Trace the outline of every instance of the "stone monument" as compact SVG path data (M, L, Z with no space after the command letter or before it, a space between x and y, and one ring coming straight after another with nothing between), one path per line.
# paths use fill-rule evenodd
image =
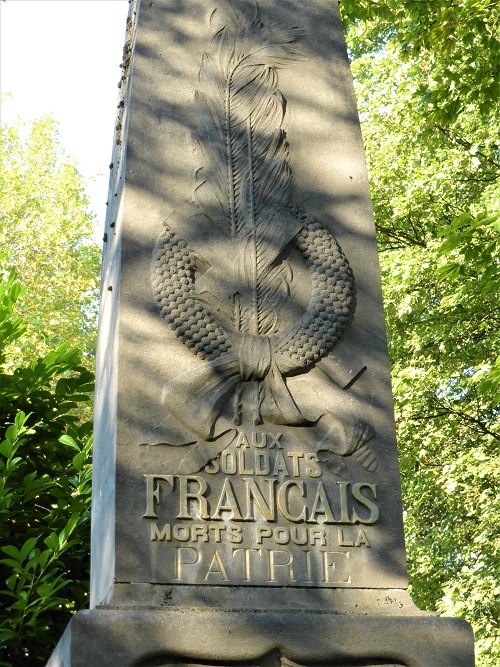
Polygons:
M290 665L470 667L474 664L472 633L467 623L417 610L408 596L397 454L376 242L359 123L337 3L333 0L161 0L132 2L124 59L105 242L97 374L93 510L91 609L75 615L49 664L76 667L187 665Z

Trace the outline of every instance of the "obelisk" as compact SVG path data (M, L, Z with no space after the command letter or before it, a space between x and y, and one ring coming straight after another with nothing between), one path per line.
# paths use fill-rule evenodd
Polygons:
M136 666L181 664L323 664L341 666L473 667L472 632L465 622L420 612L410 600L407 582L397 452L375 233L359 122L337 2L330 0L182 0L143 0L131 6L112 171L103 270L97 376L93 506L91 609L75 615L50 665L70 667Z

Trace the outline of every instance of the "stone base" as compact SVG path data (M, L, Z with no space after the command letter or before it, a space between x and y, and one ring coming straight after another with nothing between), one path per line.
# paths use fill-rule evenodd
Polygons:
M310 612L226 612L218 610L112 609L100 609L80 611L73 618L46 667L156 667L241 664L268 667L298 665L325 665L339 667L474 667L474 647L471 626L463 620L429 615L378 616L346 615Z

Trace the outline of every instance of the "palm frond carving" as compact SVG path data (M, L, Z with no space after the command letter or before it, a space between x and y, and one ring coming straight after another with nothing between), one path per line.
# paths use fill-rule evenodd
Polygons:
M288 145L282 125L287 103L278 88L277 69L300 55L296 45L303 33L296 27L280 29L262 23L257 8L251 21L234 11L213 13L213 21L223 21L213 35L211 53L204 55L200 73L200 91L195 95L201 118L197 138L205 156L206 164L201 173L203 179L196 191L196 202L209 218L231 242L234 255L234 276L221 276L220 284L230 283L234 300L233 325L238 332L262 335L277 332L280 305L289 297L290 269L286 263L272 264L301 227L286 209L291 197L291 171L287 161Z

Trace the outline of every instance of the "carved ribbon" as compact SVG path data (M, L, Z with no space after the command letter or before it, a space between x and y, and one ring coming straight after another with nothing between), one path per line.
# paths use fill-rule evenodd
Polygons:
M234 347L239 352L226 354L181 376L165 385L162 398L169 410L182 424L182 433L178 431L177 437L167 444L178 446L196 443L206 443L206 455L200 459L205 463L219 454L232 440L220 436L232 432L236 435L236 427L233 418L223 413L229 401L235 396L240 385L258 380L262 394L260 413L264 421L275 425L308 426L314 429L318 453L330 452L339 456L347 456L363 446L373 435L371 424L364 414L360 403L347 394L339 387L321 378L321 372L313 370L295 380L300 389L294 397L286 380L271 349L270 338L263 336L239 335Z
M184 445L200 439L209 441L217 438L221 433L234 428L234 423L227 419L218 424L219 417L240 383L258 381L261 386L263 397L260 409L261 418L274 424L301 425L311 424L311 420L302 415L286 385L285 381L271 349L271 342L269 337L242 334L234 337L233 349L237 352L224 355L182 376L165 386L162 399L168 402L169 410L180 420L191 435L187 434L185 441L168 443L175 445ZM193 415L196 415L196 423L193 423Z

